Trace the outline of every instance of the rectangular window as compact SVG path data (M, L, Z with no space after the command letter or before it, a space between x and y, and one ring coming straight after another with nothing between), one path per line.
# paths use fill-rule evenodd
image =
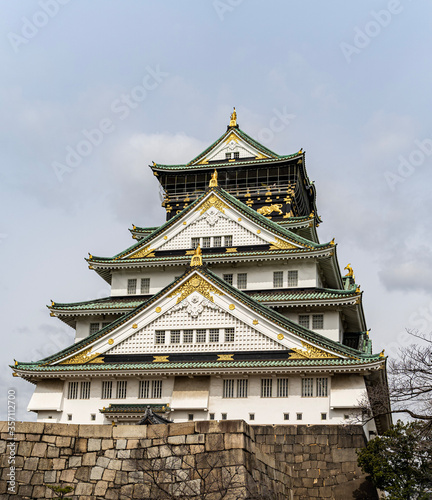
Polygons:
M96 420L96 414L91 414L91 420L94 421Z
M229 152L227 153L225 153L225 159L227 160L231 159L231 153Z
M234 398L234 383L235 383L234 379L226 379L224 380L223 381L223 398Z
M192 237L191 244L192 248L195 249L200 245L200 238L198 237L194 237L193 239Z
M184 330L183 335L183 343L192 343L193 341L193 330Z
M284 413L284 419L285 421L289 420L289 413Z
M235 329L233 328L225 328L225 342L234 342Z
M203 237L203 242L202 247L205 248L210 248L211 244L211 238L209 237Z
M222 420L227 420L227 413L222 413L221 416Z
M137 284L137 279L128 279L127 284L127 294L136 294Z
M155 335L155 344L165 344L165 331L161 330L156 330Z
M274 288L278 288L283 287L283 271L277 271L273 273L273 286Z
M214 342L212 343L219 342L219 329L210 329L209 334L209 342Z
M193 421L194 419L194 415L192 414L188 414L188 421Z
M249 420L254 421L255 419L255 415L254 413L250 413L249 416Z
M90 399L90 381L82 381L80 385L80 399Z
M321 420L327 420L327 413L321 413Z
M150 293L150 278L142 278L141 281L141 291L140 289L141 294L146 294Z
M179 344L180 342L180 330L172 330L170 333L170 340L172 344Z
M100 324L98 323L90 323L89 333L90 335L95 333L99 331L100 329Z
M235 159L239 159L239 152L234 152L234 157Z
M119 380L121 381L117 381L116 394L116 398L119 399L125 399L127 394L127 381L125 380Z
M199 343L205 343L206 341L206 330L204 329L198 329L196 332L196 342Z
M302 397L313 397L313 383L314 379L312 378L303 378L302 381Z
M68 414L67 416L67 420L70 421L72 421L72 414Z
M225 236L224 237L224 246L227 247L233 246L232 245L233 238L232 235L227 235Z
M292 271L288 271L288 287L294 287L298 286L298 271L296 270Z
M163 398L162 397L162 380L153 380L152 383L152 398L157 399Z
M327 397L328 395L328 378L324 377L325 378L317 378L316 381L316 396L319 397Z
M104 399L108 399L112 398L112 381L103 381L102 384L102 393L101 398Z
M247 398L248 396L248 380L246 379L238 379L237 382L237 397L240 398Z
M232 285L233 283L233 274L223 274L223 280L229 284Z
M264 398L268 398L272 397L272 379L261 379L261 397Z
M297 413L296 415L296 419L300 421L301 419L302 421L302 413Z
M310 323L309 319L309 315L299 315L299 325L306 328L309 328L309 323Z
M288 397L288 378L280 378L282 379L277 379L277 397Z
M209 420L215 420L215 415L214 413L210 413L209 416Z
M143 399L148 399L149 397L150 384L149 380L141 380L139 383L139 391L138 398Z
M312 328L313 330L318 329L323 329L324 327L324 319L323 321L324 315L322 314L315 314L313 315L312 316Z
M68 387L68 399L78 399L78 382L69 382Z
M213 246L216 247L221 247L222 245L222 240L221 236L215 236L213 240Z
M246 289L247 287L247 273L240 273L238 274L237 275L237 288L240 289Z

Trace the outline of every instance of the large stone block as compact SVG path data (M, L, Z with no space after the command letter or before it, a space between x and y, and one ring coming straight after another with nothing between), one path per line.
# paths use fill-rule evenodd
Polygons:
M79 429L78 436L85 438L112 438L113 431L112 426L106 425L87 425L81 424L83 425L79 425Z
M147 430L148 426L142 425L119 425L114 427L112 435L114 439L129 438L145 439L147 436Z
M76 470L74 469L65 469L67 470L62 470L60 474L60 481L71 483L74 479L76 474Z
M224 448L224 435L222 434L208 434L206 437L206 441L205 445L206 451L216 451L223 450Z
M164 424L159 424L161 425L151 425L147 427L147 436L149 439L160 438L164 438L168 436L168 430L169 426ZM181 425L179 424L173 424L176 425Z
M16 433L33 434L43 434L45 425L44 423L36 422L16 422L15 427L15 431Z
M88 453L85 453L82 458L82 465L85 466L94 466L96 463L96 459L97 455L96 452L92 452Z
M59 436L67 436L74 437L78 436L78 431L79 425L75 424L70 424L48 423L44 423L44 434Z
M90 474L90 480L100 480L102 477L104 470L104 469L105 468L96 466L92 468Z
M104 497L108 487L108 482L102 480L97 482L95 487L94 494L95 495Z
M82 483L78 483L75 489L74 494L80 498L83 496L88 496L92 495L94 485L89 483L85 483L81 482Z
M47 443L40 442L36 442L33 447L32 452L32 456L37 457L43 457L46 455L47 445L48 447Z
M88 441L88 450L89 452L102 450L101 449L101 439L99 438L89 438Z

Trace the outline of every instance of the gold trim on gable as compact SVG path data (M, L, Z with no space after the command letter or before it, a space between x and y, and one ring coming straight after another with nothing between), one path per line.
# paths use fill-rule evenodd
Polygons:
M324 351L303 341L302 340L302 345L304 349L294 348L291 349L295 352L291 354L289 359L305 359L303 358L312 359L335 358L337 358L337 356L333 354Z
M213 193L209 198L198 207L195 211L197 211L201 210L200 215L204 214L209 208L214 207L222 213L225 213L224 209L228 209L230 207L221 200L215 195Z
M92 347L89 347L89 348L82 352L60 363L61 365L68 364L84 364L90 361L100 355L100 353L95 353L88 355L88 354L92 349Z
M213 298L210 294L210 292L221 296L225 295L215 287L212 284L205 280L199 275L195 275L190 278L183 284L177 288L167 296L170 298L180 294L180 295L177 299L177 304L181 302L192 293L196 291L212 302L214 302Z
M276 241L272 243L271 247L270 245L270 250L287 249L296 249L300 248L296 246L277 237L275 237Z
M149 256L155 256L153 255L148 255L155 251L149 246L146 247L142 249L136 253L127 257L128 259L132 259L143 258Z

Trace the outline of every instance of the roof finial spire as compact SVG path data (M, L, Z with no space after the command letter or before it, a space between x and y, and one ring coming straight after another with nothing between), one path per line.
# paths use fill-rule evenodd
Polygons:
M237 125L237 115L235 107L233 107L233 112L230 117L230 120L229 127L236 127Z
M215 169L213 174L212 174L211 178L209 182L209 187L217 187L218 185L217 174L217 170Z
M192 267L197 266L201 266L202 264L202 251L200 245L198 245L193 256L192 255L190 266Z

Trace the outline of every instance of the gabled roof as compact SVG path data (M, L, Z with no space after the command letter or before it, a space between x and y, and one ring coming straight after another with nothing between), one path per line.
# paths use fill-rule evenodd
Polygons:
M189 268L184 274L147 301L99 331L51 356L33 363L16 363L15 370L31 370L36 367L38 371L46 367L49 371L57 368L64 371L65 364L58 367L57 363L63 363L73 357L79 358L76 363L91 361L85 358L96 342L109 337L120 327L126 323L130 322L142 312L146 310L152 312L152 305L164 297L173 296L185 283L189 283L194 276L220 291L228 296L231 300L235 299L262 318L283 329L300 340L317 349L323 349L332 353L338 358L347 358L362 359L365 355L358 350L342 345L297 324L271 309L257 302L243 292L233 287L211 272L205 266ZM370 355L366 358L371 359Z

